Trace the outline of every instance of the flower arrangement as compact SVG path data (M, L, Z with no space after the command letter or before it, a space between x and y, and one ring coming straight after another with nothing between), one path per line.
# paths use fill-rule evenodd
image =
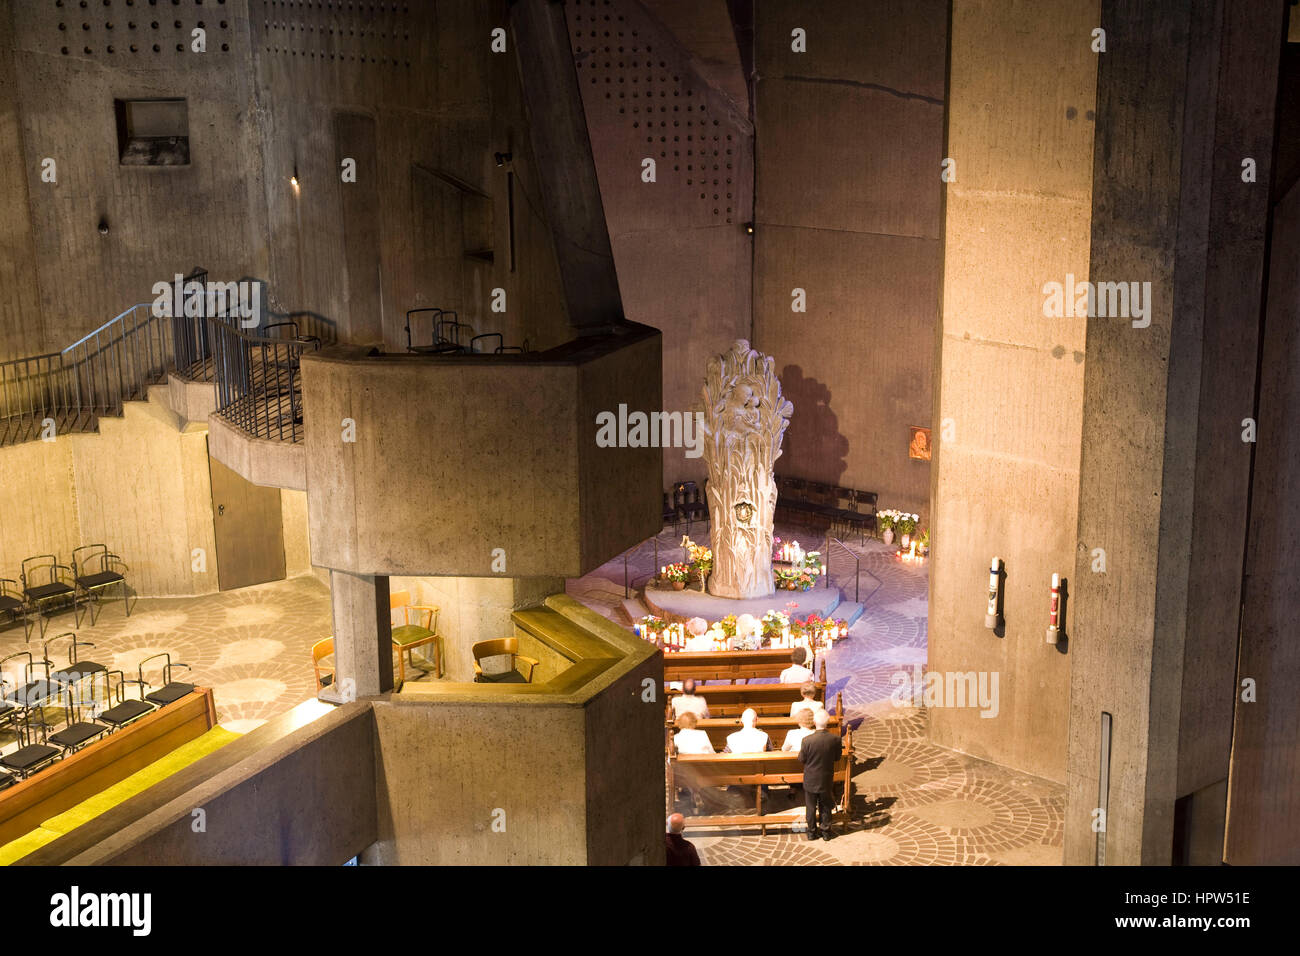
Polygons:
M735 638L737 631L737 617L733 613L723 618L719 623L720 628L728 639Z
M920 534L920 547L922 551L928 552L930 545L930 531L927 529Z
M710 548L691 544L688 549L690 569L702 578L706 577L712 571L713 563L713 554Z
M882 533L893 529L898 520L901 516L901 512L891 509L887 509L877 511L876 518L877 522L877 526Z
M913 514L903 513L896 522L896 526L899 533L906 536L911 535L915 532L919 519L919 515Z
M774 569L775 586L779 589L808 591L815 583L819 571L815 571L802 567Z
M665 623L663 619L654 615L646 615L636 620L635 623L645 629L655 630L662 629Z
M789 626L790 620L788 616L782 612L775 610L769 610L762 619L762 634L765 639L770 640L781 636Z
M689 576L690 570L689 565L679 562L667 565L663 570L663 577L670 582L677 583L685 583Z
M748 614L742 614L736 620L736 645L738 649L747 650L755 650L761 648L763 637L760 620Z

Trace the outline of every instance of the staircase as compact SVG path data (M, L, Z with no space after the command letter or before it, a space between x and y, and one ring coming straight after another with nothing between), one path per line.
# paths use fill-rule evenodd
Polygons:
M63 351L0 362L0 447L69 433L98 431L101 416L122 416L124 401L147 401L149 388L165 381L167 371L174 364L171 318L154 316L150 303L131 307Z

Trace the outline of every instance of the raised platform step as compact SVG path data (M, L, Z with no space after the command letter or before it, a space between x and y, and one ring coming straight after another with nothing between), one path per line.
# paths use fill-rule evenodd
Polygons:
M864 612L864 605L857 603L845 601L841 603L836 609L835 614L836 618L845 620L850 627L861 617Z
M639 598L634 597L620 601L616 608L617 616L622 623L631 626L639 619L651 613Z
M760 618L770 610L793 611L794 617L803 618L814 613L823 618L844 616L837 611L842 602L842 595L838 588L815 587L808 591L777 591L772 595L761 598L738 600L719 597L691 589L679 591L647 587L644 592L644 599L651 612L671 622L682 622L697 616L713 622L732 614L739 615L748 613ZM862 613L861 605L853 605L857 610L854 619ZM792 602L797 606L791 610L786 606Z

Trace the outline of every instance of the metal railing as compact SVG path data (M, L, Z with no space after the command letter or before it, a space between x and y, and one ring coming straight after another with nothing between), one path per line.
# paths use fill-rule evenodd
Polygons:
M321 343L316 336L299 336L293 323L277 323L262 330L266 334L254 335L218 319L208 323L213 349L213 365L216 388L216 414L255 438L296 442L303 440L303 427L300 361L303 352L319 350ZM287 334L272 333L276 327L286 328Z
M94 430L101 415L120 415L124 401L145 399L149 386L163 381L174 360L170 323L154 315L148 303L135 305L60 352L0 362L0 446L68 432Z
M643 548L649 543L653 542L654 552L654 567L659 568L659 540L657 536L649 542L644 542L629 549L623 554L624 568L625 599L631 597L631 590L632 582L629 569L629 557ZM657 572L652 572L652 577Z
M860 591L860 578L863 573L860 556L837 538L828 535L823 549L825 557L825 572L823 576L823 586L829 588L831 584L832 562L832 551L836 546L854 560L854 603L861 604ZM876 586L867 597L869 599L879 588L883 582L868 570L864 572L876 582Z

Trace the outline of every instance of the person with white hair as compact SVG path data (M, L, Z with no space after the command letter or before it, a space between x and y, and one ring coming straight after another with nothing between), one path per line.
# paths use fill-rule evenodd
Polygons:
M815 840L820 836L827 841L836 836L831 826L834 803L832 792L835 766L844 753L841 737L828 731L829 714L824 709L814 712L815 731L801 741L798 758L803 766L803 782L808 840Z
M788 731L781 748L782 752L798 752L803 738L813 733L815 725L813 709L808 708L802 708L796 713L799 726Z
M791 705L789 717L796 717L799 711L805 709L811 709L815 713L819 710L824 711L824 704L816 699L816 685L809 680L800 687L801 698Z
M755 709L747 708L741 716L742 729L728 735L724 752L731 753L760 753L768 750L770 741L767 734L755 727L757 716Z
M715 750L710 739L704 730L697 729L697 717L693 712L687 711L677 717L675 724L679 730L673 737L674 748L678 754L696 755L701 754L714 754Z

